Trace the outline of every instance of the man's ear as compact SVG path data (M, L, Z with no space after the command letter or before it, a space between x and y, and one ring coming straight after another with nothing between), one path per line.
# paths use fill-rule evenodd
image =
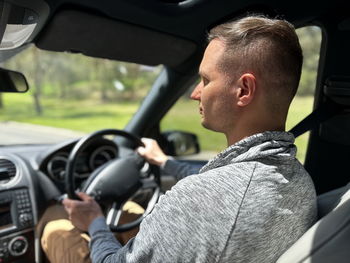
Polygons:
M242 107L246 106L251 103L255 95L256 87L256 79L254 75L250 73L245 73L238 79L237 84L238 88L237 92L237 96L238 102L237 100L237 105Z

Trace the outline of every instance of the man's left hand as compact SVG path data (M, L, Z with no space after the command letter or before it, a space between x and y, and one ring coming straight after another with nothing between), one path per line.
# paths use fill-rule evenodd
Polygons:
M103 215L101 208L95 200L87 194L81 192L76 194L80 197L82 201L69 199L64 199L63 202L64 207L68 214L71 221L73 225L79 229L84 231L88 231L88 229L93 220Z

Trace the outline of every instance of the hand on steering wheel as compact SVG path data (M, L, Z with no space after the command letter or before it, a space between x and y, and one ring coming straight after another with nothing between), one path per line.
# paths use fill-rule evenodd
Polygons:
M135 155L117 158L107 163L93 172L83 187L82 191L91 196L100 203L106 204L111 207L107 216L107 223L112 231L117 232L121 232L129 230L139 225L143 219L151 212L160 195L160 183L159 176L155 174L145 177L140 169L144 166L144 159L135 154ZM135 144L135 148L139 146L144 146L142 142L139 138L132 134L121 130L112 129L108 129L95 132L80 139L73 148L69 156L66 168L65 181L66 190L67 194L70 199L79 199L75 193L74 170L79 155L88 144L97 137L108 135L115 135L125 137ZM148 203L145 211L143 215L132 222L122 225L118 225L122 211L122 207L125 202L136 193L140 189L151 189L153 194Z

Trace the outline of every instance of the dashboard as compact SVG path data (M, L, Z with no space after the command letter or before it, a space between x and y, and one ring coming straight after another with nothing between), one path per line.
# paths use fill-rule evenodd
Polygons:
M4 146L0 147L0 262L15 263L43 262L43 253L40 247L40 239L44 224L39 221L48 207L57 203L57 199L65 193L65 172L70 153L79 140L70 140L59 144L21 145ZM113 137L107 136L103 137L96 137L87 144L79 153L76 160L74 172L75 184L78 188L92 175L97 174L104 165L117 158L135 157L135 150L136 145L119 143L117 144ZM147 206L149 200L152 196L152 190L143 188L140 192L134 195L135 200L140 204ZM175 184L175 179L171 176L161 176L162 191L165 191ZM152 173L150 166L146 163L140 171L144 179ZM109 168L119 162L114 162Z
M28 258L34 258L35 252L35 241L34 228L38 220L38 213L36 204L34 190L35 186L31 176L32 172L30 168L25 161L18 156L6 153L8 154L0 154L0 241L0 262L26 262L21 260L25 257Z
M64 177L65 179L65 170L69 155L78 140L73 140L53 145L38 145L6 146L0 148L0 262L12 262L16 263L29 262L41 262L39 244L40 237L38 237L36 227L41 216L50 203L65 192ZM109 139L100 137L90 142L82 151L79 155L76 164L74 176L78 186L82 183L97 169L108 162L118 157L122 153L114 141ZM129 149L124 149L122 154L128 154L133 151Z

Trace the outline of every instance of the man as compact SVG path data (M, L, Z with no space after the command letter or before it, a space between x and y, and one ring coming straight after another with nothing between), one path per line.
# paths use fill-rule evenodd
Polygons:
M293 26L285 21L252 16L214 27L209 34L209 42L199 69L201 81L192 93L191 98L198 101L203 127L226 134L228 148L219 154L200 170L199 174L188 176L181 180L169 191L162 196L151 214L144 219L137 235L122 247L107 227L101 210L96 202L85 194L79 194L83 201L67 200L63 202L73 224L78 228L89 233L91 238L90 245L92 262L273 262L312 225L316 217L316 199L313 184L309 176L302 166L295 158L296 150L293 135L284 131L286 118L290 102L295 94L300 77L302 60L302 52ZM166 167L174 164L163 157L160 150L152 157L153 141L146 141L146 148L138 150L149 161Z

